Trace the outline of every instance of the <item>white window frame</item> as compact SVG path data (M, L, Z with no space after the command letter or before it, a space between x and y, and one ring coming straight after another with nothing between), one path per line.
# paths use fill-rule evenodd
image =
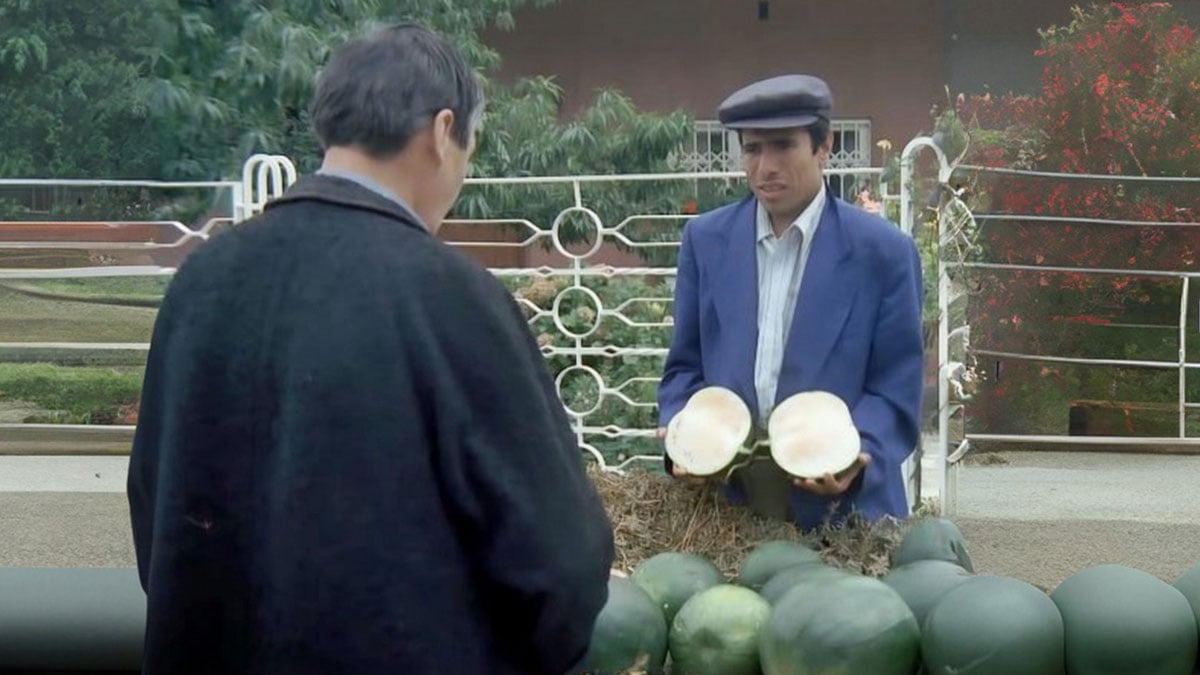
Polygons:
M738 171L741 167L740 145L736 131L726 130L715 120L696 120L691 138L684 147L674 157L675 165L682 171L700 172L713 171ZM830 160L829 168L863 168L871 166L871 119L836 119L831 121L831 132L834 136L835 151ZM854 137L854 149L850 151L845 150L847 137Z

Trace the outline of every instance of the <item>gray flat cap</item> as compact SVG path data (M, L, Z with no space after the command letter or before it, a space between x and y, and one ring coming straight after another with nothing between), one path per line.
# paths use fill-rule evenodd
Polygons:
M784 75L755 82L731 94L718 108L718 120L728 129L764 129L808 126L820 119L829 119L832 111L832 95L828 86L822 79L807 75Z

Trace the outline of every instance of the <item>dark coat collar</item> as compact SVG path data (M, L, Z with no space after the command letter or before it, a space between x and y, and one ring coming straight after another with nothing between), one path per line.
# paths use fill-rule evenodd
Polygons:
M265 210L284 204L308 201L316 201L371 212L388 217L427 233L428 230L415 213L396 202L352 180L336 176L316 174L302 177L286 190L283 195L267 203Z

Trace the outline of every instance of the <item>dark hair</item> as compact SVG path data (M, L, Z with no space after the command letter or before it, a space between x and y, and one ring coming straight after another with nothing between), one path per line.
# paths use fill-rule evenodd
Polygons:
M460 147L467 148L482 102L482 92L477 78L460 52L443 38L425 27L410 22L378 29L346 43L335 51L318 78L311 110L313 129L323 150L333 146L359 146L374 158L390 157L402 151L415 133L430 123L437 112L446 108L454 112L453 134Z
M816 122L806 127L811 139L811 147L814 153L826 140L830 134L831 124L829 120L824 118L819 118Z
M818 118L815 122L802 128L810 135L811 146L812 152L815 154L828 137L831 131L831 124L829 120L824 118ZM742 139L742 130L738 130L738 139L740 143Z

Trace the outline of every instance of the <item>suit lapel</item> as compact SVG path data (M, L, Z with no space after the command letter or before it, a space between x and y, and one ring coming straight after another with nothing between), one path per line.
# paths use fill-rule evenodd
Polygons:
M861 276L849 273L852 249L840 222L837 205L830 191L803 275L781 370L777 401L782 401L788 394L811 387L814 378L821 370L842 331L858 290Z
M734 370L738 375L737 389L751 409L753 415L757 417L757 396L754 384L754 372L758 335L758 278L755 223L756 202L751 196L730 214L727 245L715 253L721 257L721 262L715 266L716 273L711 281L714 287L713 296L723 332L729 336L729 344L733 345Z

